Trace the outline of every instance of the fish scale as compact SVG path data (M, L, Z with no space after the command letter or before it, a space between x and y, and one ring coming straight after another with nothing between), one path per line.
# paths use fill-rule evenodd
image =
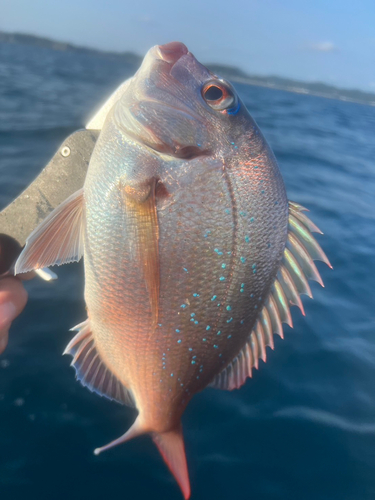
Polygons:
M91 158L84 187L69 198L45 219L30 236L15 266L16 273L77 260L84 254L85 274L85 296L88 318L74 329L78 331L64 351L72 356L77 378L90 390L108 398L137 408L138 415L133 425L123 436L96 450L96 454L141 434L150 434L186 498L191 494L180 419L191 398L207 386L228 390L239 388L267 356L266 346L274 347L273 334L283 335L282 322L292 326L290 306L297 305L303 310L300 294L312 295L307 280L311 278L323 284L313 259L330 263L310 232L319 230L304 214L304 208L287 200L284 184L272 151L231 85L210 72L196 60L183 44L175 43L153 47L147 54L140 69L119 94L105 121Z

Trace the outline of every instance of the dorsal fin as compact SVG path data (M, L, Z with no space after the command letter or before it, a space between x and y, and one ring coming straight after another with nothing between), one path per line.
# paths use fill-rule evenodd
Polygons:
M283 339L282 323L292 324L289 305L297 305L304 315L303 306L299 295L304 293L312 297L307 280L312 279L324 286L322 280L313 260L322 260L330 267L332 267L322 249L310 232L322 232L302 213L307 209L295 203L289 201L289 226L287 243L281 265L268 297L244 346L231 363L220 373L215 377L209 386L226 390L231 390L240 387L252 373L252 368L258 368L259 359L266 360L266 346L273 348L273 333L277 334Z
M86 321L71 329L78 332L68 344L63 354L69 354L74 357L71 364L76 372L76 378L80 381L83 386L87 387L90 391L129 406L134 406L134 402L130 392L115 376L104 364L95 346L94 339L91 330L88 318Z
M76 261L79 261L83 253L83 233L84 215L83 188L72 195L61 204L46 217L29 236L26 241L26 244L15 265L15 274L24 273L35 269L39 269L54 265L59 265Z

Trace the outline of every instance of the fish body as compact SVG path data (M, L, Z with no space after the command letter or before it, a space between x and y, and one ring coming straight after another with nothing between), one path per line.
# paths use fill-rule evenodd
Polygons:
M140 414L128 432L99 451L144 433L150 433L187 498L190 492L180 420L186 406L194 394L210 384L226 389L240 386L265 354L266 345L273 346L272 333L282 334L281 322L291 322L288 303L300 305L299 292L310 293L305 276L319 280L312 258L327 259L309 232L315 230L298 205L288 203L284 185L274 156L259 129L231 85L210 72L181 44L177 42L151 48L140 68L107 116L92 155L83 189L50 215L42 226L32 234L16 266L16 272L79 259L83 253L85 269L85 297L89 317L65 350L73 356L73 364L82 383L100 394L136 407ZM46 251L46 243L52 239L54 243ZM291 216L296 226L291 229Z

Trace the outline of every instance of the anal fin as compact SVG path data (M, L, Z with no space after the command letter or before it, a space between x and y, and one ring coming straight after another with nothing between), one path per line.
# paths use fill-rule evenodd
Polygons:
M82 385L88 388L91 392L95 392L99 395L129 406L134 406L134 402L130 392L104 364L96 348L90 325L88 318L86 321L78 325L71 330L79 331L73 338L67 346L63 354L69 354L74 357L71 364L76 372L76 378L80 381Z

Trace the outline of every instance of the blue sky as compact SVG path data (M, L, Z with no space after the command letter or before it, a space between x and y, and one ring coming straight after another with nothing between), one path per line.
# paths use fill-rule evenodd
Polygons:
M201 62L218 62L235 65L250 73L256 74L284 76L308 81L321 81L339 86L375 91L375 0L187 0L183 1L153 0L0 0L0 30L25 32L100 49L122 51L131 50L143 55L152 45L178 40L184 42Z

